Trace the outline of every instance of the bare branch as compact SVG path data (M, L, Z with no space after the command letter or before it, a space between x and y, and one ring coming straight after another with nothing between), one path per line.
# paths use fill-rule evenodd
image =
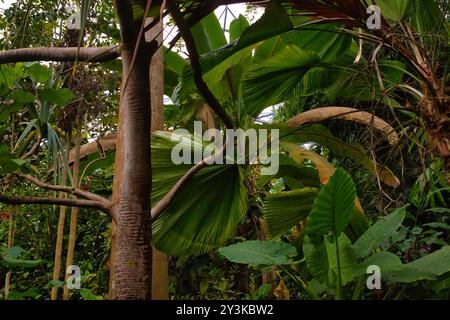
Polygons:
M78 61L93 62L103 62L116 59L120 56L120 46L114 46L99 48L88 48L66 47L56 47L48 48L44 47L36 48L23 48L4 51L0 51L0 64L19 62L46 61L65 62L75 61L78 53Z
M196 85L200 93L219 118L221 118L227 128L233 128L233 121L225 111L220 103L212 93L203 79L200 61L200 57L197 50L193 36L179 8L173 2L169 2L169 11L177 26L184 40L188 51Z
M110 214L110 207L104 203L99 201L86 200L74 199L58 198L38 197L24 197L8 196L0 193L0 202L3 203L13 205L31 204L46 205L57 205L77 207L81 207L95 209L99 210L105 213Z
M199 172L202 168L206 167L209 163L214 163L216 159L222 157L226 148L231 141L226 143L216 154L204 159L196 164L190 169L186 173L159 202L156 206L151 209L151 218L154 222L167 208L171 202L177 194L195 174Z
M26 159L30 157L35 154L39 147L42 141L42 138L40 134L38 132L37 135L37 139L36 141L30 149L30 150L21 156L21 159Z
M110 201L104 198L93 193L76 188L71 187L67 186L57 185L53 185L45 183L34 177L29 175L19 175L22 177L37 186L43 189L61 192L68 193L84 199L105 203L105 205L111 205Z

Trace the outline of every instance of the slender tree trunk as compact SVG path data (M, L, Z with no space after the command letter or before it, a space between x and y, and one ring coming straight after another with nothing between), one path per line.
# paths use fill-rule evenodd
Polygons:
M7 245L9 249L10 248L13 247L14 241L14 225L13 227L14 220L13 215L14 217L14 206L10 205L9 208L9 216L8 225L9 223L8 230L8 241ZM10 289L11 271L8 271L5 278L5 298L7 298L9 294Z
M150 71L151 109L151 132L164 130L164 56L163 47L161 46L151 59ZM152 268L152 300L169 300L168 288L169 284L168 269L168 258L166 254L153 247L152 252L153 257ZM151 41L155 38L162 46L163 36L163 23L162 21L145 34L146 41ZM152 19L148 19L147 23L151 23Z
M81 142L82 122L81 109L81 105L79 105L77 115L77 132L75 144L75 157L73 165L72 183L72 187L78 188L78 182L80 155ZM71 214L68 246L66 264L66 269L73 264L74 255L75 251L76 237L77 222L78 212L78 207L71 207ZM63 299L67 301L70 297L70 291L66 284L63 291ZM66 282L70 274L65 273L65 278Z
M66 216L66 206L60 206L60 211L57 229L57 236L55 248L54 267L52 280L56 281L60 279L61 267L61 261L63 245L64 228ZM68 159L70 154L71 144L71 134L69 131L66 138L66 144L65 148L66 154L66 159ZM52 287L51 292L51 300L57 300L59 287ZM66 186L67 180L67 169L63 169L62 184ZM65 193L61 192L59 197L66 197ZM64 162L61 163L64 165Z
M14 240L14 216L13 218L14 212L14 206L10 204L9 209L8 230L7 247L10 248L13 246ZM11 149L12 151L14 147L15 137L15 116L14 112L11 116L11 122L12 126L11 131ZM10 286L11 275L11 271L8 271L5 278L5 298L7 298L9 294Z
M135 48L124 44L121 53L123 68L123 78L121 92L121 101L119 115L119 129L116 153L115 172L113 191L113 216L116 224L113 237L112 268L112 276L110 298L115 299L151 299L152 258L151 241L151 226L150 203L151 181L150 132L151 117L149 68L150 64L150 58L154 50L152 45L142 42L135 56L132 69L133 55ZM127 84L126 89L123 84Z

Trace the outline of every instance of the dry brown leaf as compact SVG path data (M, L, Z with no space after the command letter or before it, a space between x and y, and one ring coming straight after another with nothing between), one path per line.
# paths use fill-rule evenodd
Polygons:
M290 296L289 291L285 284L283 280L281 279L278 285L274 290L273 292L277 299L278 300L290 300Z
M373 127L383 132L391 145L397 145L399 141L399 137L392 126L382 119L367 112L352 108L346 107L325 107L311 110L302 113L288 120L287 123L289 127L298 127L304 124L309 123L318 122L330 119L340 119L364 124L369 126L373 124Z

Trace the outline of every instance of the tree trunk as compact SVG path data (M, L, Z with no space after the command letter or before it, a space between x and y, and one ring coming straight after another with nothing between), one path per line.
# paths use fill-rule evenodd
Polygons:
M8 248L12 248L14 243L14 227L13 223L14 223L13 219L14 213L14 206L10 204L9 208L8 231L8 239L7 246ZM11 275L11 271L8 271L5 278L5 298L7 298L9 294L10 286Z
M116 154L114 183L113 190L113 218L115 222L111 257L112 271L110 298L115 299L151 299L152 262L150 200L151 182L150 131L151 117L150 106L150 81L149 76L150 58L154 50L152 45L142 42L135 54L135 60L132 67L133 54L135 48L124 44L121 52L123 71L119 117L119 127Z
M154 55L151 60L150 71L151 109L151 132L164 130L164 54L162 45L163 39L163 23L162 21L145 33L145 40L151 42L155 38L161 46L159 50ZM169 296L168 289L169 285L168 266L168 258L166 254L153 247L152 252L153 259L152 264L152 300L168 300ZM151 23L152 19L148 19L147 23Z
M66 216L66 206L60 206L60 211L57 229L57 237L55 247L54 267L52 280L56 281L60 280L61 266L61 261L63 244L64 228ZM66 138L66 157L68 160L69 156L71 147L71 134L69 131ZM57 300L59 287L52 287L51 292L51 300ZM67 180L67 169L63 169L62 184L66 186ZM65 193L61 192L59 197L65 197ZM64 165L63 161L60 162Z
M81 106L79 104L77 114L77 131L75 145L75 157L73 165L72 180L72 188L78 188L79 180L78 182L79 176L80 151L81 145L82 121L81 110ZM76 235L78 211L78 207L72 207L71 210L69 235L69 239L67 252L66 267L66 271L69 266L73 265L74 253L75 253ZM70 291L66 284L63 289L63 299L67 301L70 297ZM65 273L65 279L66 281L71 274Z

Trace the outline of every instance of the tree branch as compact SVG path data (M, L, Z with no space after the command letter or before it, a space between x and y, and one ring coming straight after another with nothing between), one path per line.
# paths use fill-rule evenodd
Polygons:
M0 51L0 64L19 62L46 61L67 62L75 61L78 56L78 61L93 62L103 62L116 59L120 56L120 47L119 45L101 48L88 48L66 47L58 47L46 48L42 47L38 48L23 48L4 51Z
M71 187L67 186L57 185L53 185L45 183L34 177L29 175L19 175L22 177L37 186L43 189L61 192L68 193L84 199L103 203L107 206L111 206L111 202L105 198L104 198L93 193L76 188Z
M219 118L221 118L227 128L234 128L233 121L225 111L220 103L212 93L203 79L200 61L200 57L197 50L193 36L179 8L173 2L169 2L169 11L177 26L185 42L189 54L191 66L193 71L194 79L198 90L203 97Z
M74 199L58 198L38 197L24 197L8 196L0 193L0 202L3 203L13 205L32 204L45 205L57 205L77 207L81 207L95 209L99 210L105 213L110 214L110 207L104 203L99 201L86 200Z
M132 5L130 0L115 0L114 3L116 9L116 13L119 19L121 37L122 43L131 48L135 45L137 35L136 31L137 29L134 23L133 18L133 12Z
M171 202L177 194L195 174L199 172L203 168L207 166L208 164L213 163L219 158L222 157L228 145L232 140L226 142L222 148L216 154L204 159L196 164L190 169L186 173L171 189L158 203L156 206L151 209L151 217L152 221L156 220L167 208Z
M32 156L38 149L42 141L42 138L40 134L38 132L37 134L37 139L36 141L30 149L30 150L21 156L21 159L26 159Z

